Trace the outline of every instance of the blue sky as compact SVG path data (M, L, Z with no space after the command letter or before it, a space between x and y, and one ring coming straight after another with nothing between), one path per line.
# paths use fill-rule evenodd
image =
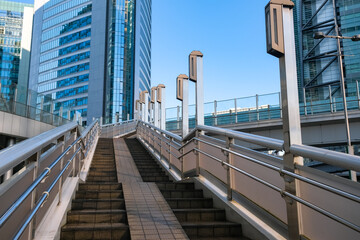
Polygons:
M152 86L162 83L166 85L166 95L168 108L179 104L175 97L175 79L181 73L188 74L188 55L193 50L201 50L204 55L204 93L205 101L219 100L273 92L280 90L278 59L266 54L265 37L264 8L269 0L244 1L240 0L153 0L152 25ZM16 0L20 2L34 2L31 0ZM194 88L192 83L189 87ZM193 102L193 96L190 101Z

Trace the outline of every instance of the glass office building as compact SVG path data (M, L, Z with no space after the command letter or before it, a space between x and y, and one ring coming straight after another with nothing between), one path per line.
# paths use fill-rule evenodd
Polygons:
M103 117L104 123L115 122L117 114L122 121L133 117L133 110L135 99L139 90L136 83L142 80L136 76L137 71L144 71L137 67L136 63L143 58L143 55L150 57L151 51L150 47L144 50L141 43L136 42L137 38L136 34L137 28L151 31L151 18L146 22L137 20L137 15L151 16L151 1L131 0L50 0L42 6L35 12L30 79L30 88L46 96L50 96L56 101L53 107L55 111L61 107L79 112L85 121L94 118ZM141 8L145 1L148 9ZM146 72L150 73L150 65L147 65ZM141 54L137 54L137 49L142 49ZM150 42L150 33L147 34ZM150 83L150 74L148 79Z
M15 89L18 84L23 85L23 89L27 89L27 75L30 58L29 57L29 49L31 42L31 32L32 22L33 6L34 5L8 1L0 1L0 69L1 91L3 97L9 100L14 100L15 94ZM30 31L26 31L30 29Z
M295 33L297 52L297 63L299 94L300 101L304 101L304 97L309 101L318 101L327 100L341 97L340 80L340 66L338 61L336 40L327 38L319 40L313 38L314 32L322 32L328 35L336 35L335 30L335 18L339 27L339 34L343 36L352 36L356 34L360 34L360 0L314 0L310 1L300 0L294 0L295 4L294 18L295 24ZM343 57L343 66L345 78L347 97L355 97L357 94L357 86L360 81L360 43L349 40L341 40L341 45Z

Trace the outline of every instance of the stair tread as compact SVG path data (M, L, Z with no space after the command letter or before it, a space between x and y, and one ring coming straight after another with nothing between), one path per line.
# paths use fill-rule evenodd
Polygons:
M62 227L63 232L64 231L83 230L105 229L117 229L124 228L122 229L127 229L130 227L126 224L122 223L76 223L72 224L67 224Z
M197 208L189 209L185 208L187 209L172 209L174 213L175 212L192 212L190 213L199 212L221 212L225 211L224 209L212 208Z
M100 193L98 192L105 193L109 193L107 192L114 193L121 193L124 191L122 190L116 189L112 190L110 189L106 189L104 190L78 190L77 193Z
M201 227L201 226L205 227L212 226L241 226L241 224L239 223L230 222L226 221L214 221L202 222L198 221L200 222L182 222L181 225L186 227L190 227L192 226L197 227Z
M126 213L126 210L118 209L86 209L82 210L71 210L67 213L70 214L100 214L104 214L115 213L113 214L120 213Z
M81 202L79 201L105 201L103 202L107 201L110 201L115 202L113 201L117 201L121 202L119 201L124 201L124 199L118 198L114 199L74 199L72 200L76 202L77 201Z

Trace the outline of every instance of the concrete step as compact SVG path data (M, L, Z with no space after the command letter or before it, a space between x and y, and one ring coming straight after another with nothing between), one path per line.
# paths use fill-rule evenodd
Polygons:
M214 221L216 222L189 222L183 223L181 224L183 228L189 237L189 238L196 237L216 237L214 238L221 237L241 237L242 234L241 225L236 223L219 221Z
M97 182L85 182L87 183L83 183L79 184L79 191L84 190L118 190L122 190L122 184L109 182L105 182L100 184Z
M166 176L164 172L158 171L156 172L141 172L141 176L144 177L159 176Z
M171 190L161 190L161 192L165 199L166 198L202 198L203 196L203 191L201 190L196 189L190 190L192 189L179 190L173 189Z
M75 199L114 199L123 198L123 191L121 190L85 190L81 191L77 191L76 194Z
M107 210L72 210L67 213L67 223L70 224L91 223L127 223L127 218L126 211L124 210L118 209L114 209L110 210L106 209Z
M95 209L125 209L125 201L122 199L74 199L72 202L72 210L76 210Z
M165 176L149 176L145 177L142 177L143 181L146 182L158 182L169 181L169 177Z
M110 177L105 177L99 176L95 177L93 176L89 176L87 179L87 181L94 182L117 182L117 178L116 176Z
M179 182L175 183L171 182L157 182L156 184L160 190L172 190L174 189L181 190L179 189L183 190L187 189L188 190L194 190L195 188L194 183L190 182L185 182L181 183Z
M166 198L167 201L169 205L172 209L189 209L208 208L212 208L213 206L213 199L211 198Z
M129 228L126 224L120 223L111 223L93 224L87 223L89 224L68 224L63 227L61 233L61 240L88 240L92 239L111 240L121 240L130 239L130 235Z
M226 215L225 210L221 209L209 208L211 209L174 209L173 211L180 222L205 222L222 221L226 221Z

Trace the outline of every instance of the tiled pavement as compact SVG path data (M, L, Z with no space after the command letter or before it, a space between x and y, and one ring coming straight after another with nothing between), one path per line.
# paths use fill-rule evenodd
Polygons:
M118 181L122 183L131 182L142 182L142 179L140 173L139 173L135 163L134 162L126 144L123 138L115 138L113 139L114 145L115 159L116 163L117 175Z
M174 214L155 183L149 183L139 182L137 183L134 182L130 183L123 183L123 188L128 218L128 223L130 227L131 240L141 240L143 239L150 240L162 239L160 240L171 239L188 239L188 238Z
M115 156L118 175L118 181L122 182L128 220L128 224L130 228L131 239L134 240L177 239L188 239L188 238L170 207L155 183L149 183L142 182L142 179L132 158L125 142L122 138L114 139Z

